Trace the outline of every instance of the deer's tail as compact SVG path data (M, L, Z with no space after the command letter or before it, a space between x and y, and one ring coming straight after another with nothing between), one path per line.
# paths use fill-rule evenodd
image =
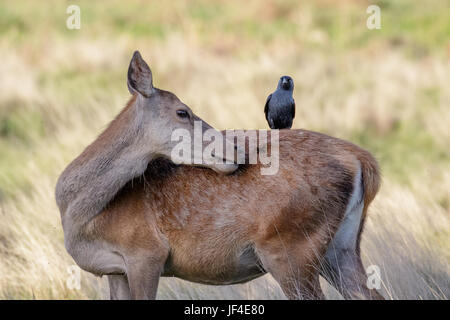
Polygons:
M361 168L361 177L363 188L363 197L364 205L360 225L358 232L357 242L356 249L359 256L361 235L363 230L367 214L368 208L371 202L372 202L379 190L381 182L380 170L377 162L373 156L369 152L362 150L358 156L360 162Z

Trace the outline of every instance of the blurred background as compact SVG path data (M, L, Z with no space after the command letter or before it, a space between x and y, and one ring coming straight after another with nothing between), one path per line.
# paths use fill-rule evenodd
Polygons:
M450 0L336 1L251 0L241 1L46 1L0 0L0 299L99 299L107 297L107 281L70 267L75 264L65 251L59 215L54 198L54 187L59 174L106 126L130 98L126 84L126 71L133 51L138 49L152 68L155 86L173 92L201 117L217 128L268 128L263 113L266 96L274 90L281 75L291 75L295 82L294 96L297 108L294 127L318 131L351 141L371 151L379 161L383 172L383 186L370 210L362 242L362 252L366 266L377 265L381 269L382 292L387 299L449 299L450 292ZM279 288L269 275L246 284L223 287L204 286L174 279L163 279L158 294L159 299L285 299ZM381 7L381 29L368 30L366 8L372 4ZM67 29L67 6L77 4L81 11L81 29ZM323 282L327 297L339 299L339 295ZM68 285L78 271L81 279L80 287Z

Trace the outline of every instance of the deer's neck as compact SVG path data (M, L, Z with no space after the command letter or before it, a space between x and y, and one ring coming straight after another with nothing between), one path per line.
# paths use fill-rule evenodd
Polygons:
M85 224L102 211L105 207L117 193L127 182L144 173L148 164L153 158L154 154L142 152L137 144L141 135L139 109L134 105L137 98L133 98L127 106L100 136L77 158L69 165L59 178L56 190L56 199L62 215L63 226L72 228L74 224L79 227Z

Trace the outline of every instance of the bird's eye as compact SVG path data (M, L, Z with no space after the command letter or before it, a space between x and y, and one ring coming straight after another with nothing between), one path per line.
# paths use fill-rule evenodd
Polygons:
M190 116L188 112L185 110L181 109L176 111L178 117L183 118L189 118Z

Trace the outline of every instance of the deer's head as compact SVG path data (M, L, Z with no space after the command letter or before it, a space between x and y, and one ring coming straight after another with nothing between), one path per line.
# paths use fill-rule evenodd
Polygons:
M200 127L202 135L208 130L213 131L215 137L220 137L224 150L235 150L233 142L227 140L223 134L213 128L193 113L191 109L177 98L173 93L155 88L153 85L152 73L148 65L143 59L137 50L131 60L128 71L127 83L130 93L136 96L135 107L138 113L139 129L139 136L141 140L138 143L140 149L146 151L153 156L165 157L171 159L175 148L180 141L173 141L173 134L176 130L184 132L188 134L192 137L191 156L190 161L184 161L183 163L206 167L222 173L230 173L236 170L235 157L234 153L227 157L226 152L210 153L211 159L205 163L197 158L199 153L194 152L194 128L196 127L198 137ZM200 140L202 152L212 142Z

